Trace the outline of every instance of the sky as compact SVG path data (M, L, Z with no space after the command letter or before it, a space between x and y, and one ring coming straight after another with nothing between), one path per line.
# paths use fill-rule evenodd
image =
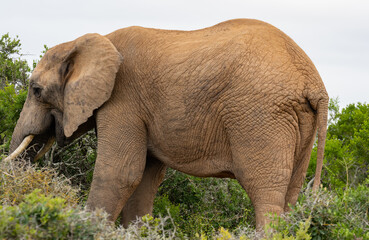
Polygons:
M263 20L279 28L293 39L308 55L312 59L322 78L330 97L334 98L338 97L341 108L351 103L364 102L369 103L369 1L365 0L226 0L127 0L91 0L87 1L77 0L5 0L0 5L0 35L8 33L14 38L17 34L22 44L22 51L28 60L37 59L43 49L44 44L50 47L76 38L85 34L94 32L102 34L106 34L118 29L134 25L138 26L168 29L187 30L198 29L214 25L223 21L236 18L249 18Z

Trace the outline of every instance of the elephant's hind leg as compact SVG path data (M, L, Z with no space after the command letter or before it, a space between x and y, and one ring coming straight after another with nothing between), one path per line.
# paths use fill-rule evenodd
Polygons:
M295 205L297 201L302 186L304 182L307 169L309 164L310 156L310 151L305 151L299 158L294 167L290 183L289 184L288 189L286 194L284 210L286 212L290 210L290 206L288 205Z
M144 173L141 181L135 191L131 196L124 207L121 214L121 222L124 227L128 227L131 222L137 219L137 217L141 217L147 214L152 214L153 206L154 199L157 192L159 186L163 181L166 169L166 166L154 157L148 153Z
M290 209L289 205L294 205L297 200L303 184L305 179L307 168L308 168L312 149L315 137L316 127L314 127L315 124L314 115L307 113L299 113L299 132L298 136L300 140L296 149L295 160L291 180L289 184L288 189L286 196L284 211L289 211Z
M237 150L233 150L234 172L237 179L246 191L252 201L255 211L257 228L261 228L270 221L268 213L280 215L284 210L285 198L292 173L292 169L294 153L294 144L292 140L290 142L286 141L268 140L263 139L262 141L258 141L250 142ZM289 139L286 137L280 139Z

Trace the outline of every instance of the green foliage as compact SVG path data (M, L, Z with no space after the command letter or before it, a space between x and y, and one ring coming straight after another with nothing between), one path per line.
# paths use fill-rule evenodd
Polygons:
M40 190L36 190L26 196L23 202L16 206L0 206L0 238L3 239L94 239L94 235L100 230L94 222L90 214L66 207L65 199L48 197L40 193Z
M0 154L7 152L12 132L15 126L16 121L18 118L27 95L27 89L29 73L31 71L26 61L21 59L22 56L21 51L21 45L20 41L17 37L13 39L7 34L3 34L0 39L0 150Z
M339 105L339 101L338 97L336 98L332 98L330 99L328 109L329 109L328 126L336 123L339 117L339 113L340 109Z
M360 184L357 188L349 188L336 194L326 189L323 189L317 192L307 192L301 196L296 206L292 206L292 210L281 217L274 218L274 225L271 227L278 232L285 234L289 234L293 235L297 234L299 223L309 220L310 224L309 228L307 232L313 239L357 239L355 238L369 239L369 220L368 216L369 200L369 190L368 186L369 180L366 180L364 184Z
M61 148L54 144L51 149L38 163L39 166L46 167L50 167L57 170L56 171L60 174L70 179L72 185L77 187L81 189L80 195L82 200L85 200L87 197L91 182L92 182L92 178L94 166L97 154L96 152L97 146L96 134L93 130L80 137L67 146Z
M142 239L276 239L369 239L369 222L367 210L369 206L368 196L369 190L368 186L369 180L367 180L366 185L360 185L358 188L343 192L340 196L326 190L305 193L291 212L279 217L271 217L272 221L264 232L257 232L248 226L242 226L234 230L226 229L221 227L210 234L199 232L190 235L184 234L176 226L170 216L154 218L147 215L127 228L115 227L107 221L106 214L100 211L94 212L87 212L76 206L72 208L67 205L63 199L44 196L38 190L26 196L18 206L0 206L0 237L6 239Z
M289 225L286 220L281 217L274 217L275 222L271 222L268 226L267 224L265 231L266 239L281 240L310 240L311 238L310 234L308 233L311 222L310 218L307 219L307 220L296 223L295 224L295 234L290 232Z
M17 89L26 89L28 84L28 80L29 74L31 70L26 61L21 59L22 55L21 50L21 45L20 41L17 37L13 39L7 34L3 34L0 39L0 89L2 89L9 83L13 84Z
M39 56L40 60L42 58L47 51L49 49L47 45L42 46L44 47L44 49ZM37 64L39 61L37 60L33 60L33 65L32 63L33 69L35 69Z
M171 216L174 220L174 221L178 223L178 222L183 221L183 219L181 215L181 209L180 204L176 205L169 200L168 195L160 195L155 198L154 203L154 207L153 214L156 216L167 216L167 215Z
M72 207L67 205L63 198L57 198L46 196L36 189L31 193L27 195L19 205L11 206L8 205L0 206L0 239L123 239L172 239L176 238L176 233L175 229L166 230L166 226L170 218L154 218L148 215L125 229L121 227L115 227L112 223L107 220L107 214L100 210L89 212L78 206Z
M27 96L27 90L23 89L16 90L16 86L13 84L8 84L2 89L0 89L0 154L4 154L8 151L9 145L14 128L23 106Z
M344 108L340 112L337 100L332 100L329 105L330 115L330 124L328 128L325 150L325 156L322 180L323 185L331 189L339 189L343 187L356 186L364 181L368 173L369 165L369 104L351 104ZM316 157L316 147L313 152L308 172L308 176L312 176L315 171Z
M193 237L197 233L202 233L209 236L213 234L222 227L232 230L240 226L245 226L249 223L254 223L254 217L253 208L250 200L244 190L236 180L227 179L205 178L200 178L194 177L169 169L167 173L166 179L160 187L154 206L154 216L168 216L168 210L178 230L184 234Z

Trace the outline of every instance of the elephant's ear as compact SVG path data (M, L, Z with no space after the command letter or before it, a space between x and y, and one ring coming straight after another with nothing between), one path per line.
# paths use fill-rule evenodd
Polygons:
M64 90L64 110L63 119L64 133L66 137L70 137L77 129L80 125L84 123L93 115L93 111L98 108L110 98L114 85L117 72L122 61L122 57L113 44L105 37L98 34L87 34L75 40L75 44L64 59L64 68L61 73L66 82Z

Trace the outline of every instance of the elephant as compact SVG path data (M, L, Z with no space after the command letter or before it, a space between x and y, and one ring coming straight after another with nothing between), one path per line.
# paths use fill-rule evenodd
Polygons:
M168 167L198 177L232 178L237 180L249 196L255 209L256 227L261 228L270 221L266 213L280 214L289 210L289 204L295 204L304 181L316 135L318 139L317 164L313 189L319 188L325 144L329 98L321 77L310 59L297 44L279 29L262 21L250 19L233 19L204 29L189 31L164 30L134 26L120 29L106 35L91 33L49 49L37 65L30 78L28 95L12 136L10 151L24 151L16 148L21 145L38 146L27 150L26 158L32 161L47 150L48 146L55 141L59 146L63 146L89 130L96 129L97 139L97 155L90 192L86 204L89 209L103 208L109 215L109 219L113 221L121 215L121 223L125 226L138 217L152 212L155 195Z

